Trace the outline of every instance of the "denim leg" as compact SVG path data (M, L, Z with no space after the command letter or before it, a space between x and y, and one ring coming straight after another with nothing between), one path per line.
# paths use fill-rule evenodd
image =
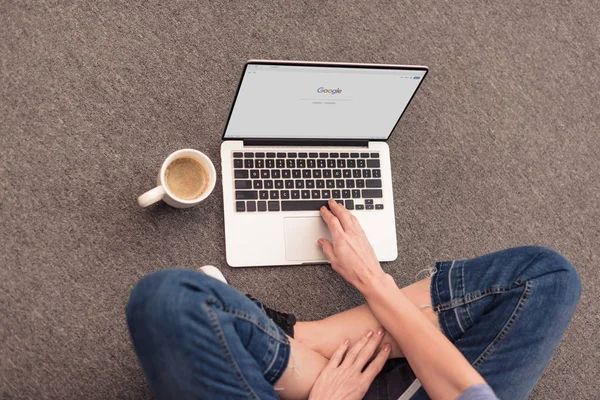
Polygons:
M277 399L273 385L282 375L288 363L290 348L286 335L257 305L232 287L196 271L181 269L171 269L155 272L143 278L134 289L126 309L127 321L135 350L143 370L153 392L158 399Z
M459 261L437 263L431 282L432 305L439 316L440 325L444 333L480 373L501 399L526 399L543 372L563 335L573 314L581 292L581 284L578 274L570 263L556 251L545 247L529 246L500 251L472 259ZM412 399L428 398L422 387Z

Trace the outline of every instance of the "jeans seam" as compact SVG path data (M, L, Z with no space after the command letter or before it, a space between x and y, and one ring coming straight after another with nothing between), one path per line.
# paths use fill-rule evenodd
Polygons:
M477 368L483 364L495 350L498 345L507 335L517 319L526 303L532 290L533 285L532 281L526 281L523 292L516 306L508 320L494 339L484 350L472 364L474 368Z
M285 339L281 339L278 334L277 336L265 326L263 326L260 322L253 318L247 313L243 311L230 307L223 306L223 311L228 312L234 315L239 318L247 321L251 323L270 337L282 344L287 344L287 336Z
M481 299L488 296L498 294L504 293L512 289L522 285L517 285L515 286L493 286L488 288L483 291L479 291L471 293L465 295L459 299L452 300L436 306L434 311L439 312L451 310L471 303Z
M230 365L233 369L248 396L253 399L260 400L259 398L253 390L242 373L240 368L231 352L226 339L218 317L213 309L206 303L203 305L210 319L214 331L219 341L221 349Z

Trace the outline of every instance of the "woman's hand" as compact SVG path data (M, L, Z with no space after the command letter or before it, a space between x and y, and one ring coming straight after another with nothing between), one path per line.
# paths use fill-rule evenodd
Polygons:
M390 345L386 343L366 369L364 367L373 356L376 349L381 342L384 336L383 328L380 328L376 334L369 330L346 354L350 343L347 339L336 351L317 379L310 393L309 400L359 400L363 398L373 380L383 367L390 353Z
M330 199L327 207L322 207L320 211L321 215L331 232L333 243L321 237L318 242L333 268L337 272L347 281L363 293L367 285L374 279L381 279L386 275L382 269L373 249L355 216L350 213L345 207L334 200Z

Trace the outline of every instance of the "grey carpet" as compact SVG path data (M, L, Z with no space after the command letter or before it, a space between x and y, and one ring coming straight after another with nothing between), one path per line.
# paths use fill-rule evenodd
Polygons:
M418 271L436 260L469 257L515 245L534 244L553 246L573 262L583 279L583 293L577 313L552 362L530 397L538 399L597 399L600 388L599 290L600 194L600 112L600 14L596 0L505 2L478 1L234 2L90 2L86 5L55 1L17 2L0 1L0 243L0 398L105 399L114 398L145 399L151 397L128 340L123 311L130 289L145 273L173 266L225 265L221 186L203 206L181 211L162 205L143 210L136 203L136 197L153 185L159 164L173 150L186 147L201 149L219 165L220 138L244 61L250 58L427 64L432 71L390 140L396 200L399 259L384 266L402 285L412 283ZM223 270L233 285L304 319L316 319L361 303L359 295L326 266Z

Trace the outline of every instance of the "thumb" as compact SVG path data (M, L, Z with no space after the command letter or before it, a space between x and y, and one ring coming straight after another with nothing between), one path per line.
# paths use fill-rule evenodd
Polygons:
M320 238L317 242L328 259L331 262L334 257L333 245L330 241L324 238Z

